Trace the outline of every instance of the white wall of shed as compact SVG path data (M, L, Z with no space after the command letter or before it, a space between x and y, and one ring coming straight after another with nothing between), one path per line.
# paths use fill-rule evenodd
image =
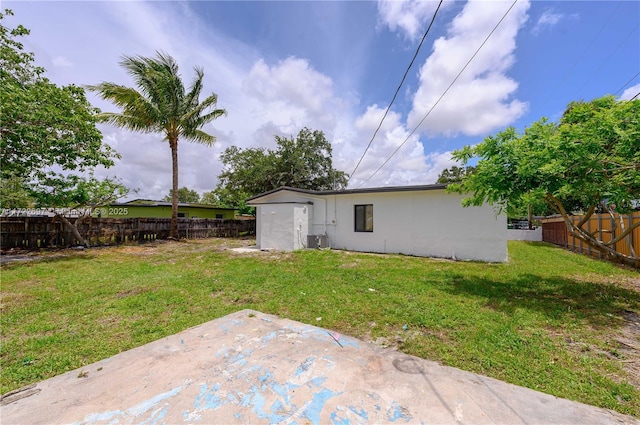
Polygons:
M294 249L294 210L291 204L276 204L274 205L264 205L259 207L259 214L257 217L259 224L257 227L257 232L260 236L257 242L260 249L272 249L284 251L290 251Z
M311 219L313 216L313 209L311 205L304 205L289 203L284 204L271 204L258 206L256 213L257 218L256 229L256 240L257 246L261 249L273 249L283 251L290 251L305 248L309 231Z

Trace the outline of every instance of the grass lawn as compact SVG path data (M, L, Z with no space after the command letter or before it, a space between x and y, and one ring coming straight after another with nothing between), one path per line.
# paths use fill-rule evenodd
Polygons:
M1 271L1 393L83 366L126 350L241 309L250 308L330 329L376 343L395 347L403 352L570 399L640 417L640 274L544 244L515 242L509 244L509 264L458 262L393 255L377 255L335 251L301 251L293 253L234 253L226 247L248 245L253 241L211 239L76 251L36 262L5 265Z

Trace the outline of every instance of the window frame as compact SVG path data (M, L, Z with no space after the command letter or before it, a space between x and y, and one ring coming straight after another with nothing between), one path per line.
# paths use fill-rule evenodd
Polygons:
M374 229L373 224L373 204L354 204L354 232L363 233L373 233ZM369 215L369 220L367 219Z

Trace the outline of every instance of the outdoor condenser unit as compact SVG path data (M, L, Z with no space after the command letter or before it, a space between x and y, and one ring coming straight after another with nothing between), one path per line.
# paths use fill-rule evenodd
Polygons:
M310 248L314 249L321 248L326 248L328 247L328 243L327 236L323 234L319 235L307 235L307 247Z

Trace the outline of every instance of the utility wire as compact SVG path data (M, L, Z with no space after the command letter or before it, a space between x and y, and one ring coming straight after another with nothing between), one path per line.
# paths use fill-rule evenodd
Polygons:
M426 38L435 20L437 14L444 0L440 0L440 1L434 13L430 23L421 40L412 59L405 72L400 83L379 124L367 146L350 176L347 182L347 185L357 170L365 156L371 146L387 115L399 92Z
M640 26L639 22L629 33L618 45L609 55L605 60L601 62L600 66L593 72L583 84L577 92L582 93L582 91L593 78L593 77L599 73L602 68L620 48L629 38Z
M383 168L404 145L409 139L413 135L426 119L454 84L483 47L491 36L496 30L513 8L518 0L514 0L514 1L509 8L498 22L484 40L472 56L467 62L447 88L433 105L422 119L413 129L407 137L373 174L366 179L359 187L363 186Z
M621 87L613 94L616 95L618 94L623 90L636 78L640 75L640 72L638 72Z
M630 99L632 101L636 99L637 99L640 94L640 92L638 92L634 97Z
M603 24L599 30L594 37L574 62L569 70L565 74L561 80L558 83L551 91L546 99L542 104L543 109L551 99L556 92L563 84L569 75L575 68L582 59L586 53L592 46L596 40L600 35L604 29L609 23L616 12L624 0L620 0L616 7Z

